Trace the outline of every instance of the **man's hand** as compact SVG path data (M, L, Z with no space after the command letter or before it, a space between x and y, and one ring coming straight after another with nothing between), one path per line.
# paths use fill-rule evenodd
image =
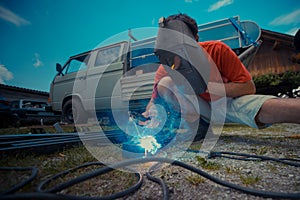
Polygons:
M156 106L154 104L150 106L148 110L147 110L143 113L142 114L145 118L154 117L156 117L158 113Z
M140 120L139 125L146 126L148 128L156 128L158 127L160 123L158 119L158 112L156 106L153 104L147 108L149 109L142 113L143 117L148 118L149 118L151 119L144 122L141 122Z

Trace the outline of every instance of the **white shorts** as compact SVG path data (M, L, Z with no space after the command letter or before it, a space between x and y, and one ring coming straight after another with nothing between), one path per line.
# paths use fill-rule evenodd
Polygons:
M231 98L225 97L218 100L210 103L212 108L211 113L212 114L211 118L212 122L224 122L224 118L226 123L235 123L244 124L254 128L264 128L270 125L270 124L261 125L257 125L255 118L261 108L262 104L267 100L277 98L276 96L264 95L246 95L241 97L235 98Z

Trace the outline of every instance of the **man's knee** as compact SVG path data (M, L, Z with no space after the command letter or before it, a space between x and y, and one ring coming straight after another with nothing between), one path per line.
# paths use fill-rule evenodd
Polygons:
M172 91L174 86L174 83L172 79L170 78L172 77L167 76L165 77L163 77L159 82L157 86L158 93L162 96L166 95L167 93L169 96L170 91Z

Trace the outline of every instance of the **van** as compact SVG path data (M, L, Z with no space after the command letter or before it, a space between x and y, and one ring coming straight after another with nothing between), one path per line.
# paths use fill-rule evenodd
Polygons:
M68 61L62 66L58 63L56 67L57 74L51 84L50 91L50 97L53 110L62 112L62 118L65 123L85 123L88 118L95 112L102 117L111 115L112 102L117 102L118 106L117 110L124 111L128 110L128 104L129 100L132 108L137 109L144 107L145 103L150 99L154 80L154 75L158 65L158 61L153 52L155 38L150 38L132 43L124 41L99 48L70 57ZM147 65L147 63L151 63L151 66Z

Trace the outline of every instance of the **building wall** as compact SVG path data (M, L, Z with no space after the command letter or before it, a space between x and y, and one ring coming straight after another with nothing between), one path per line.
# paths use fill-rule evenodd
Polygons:
M49 93L41 91L33 90L28 89L24 88L17 87L0 84L0 97L4 97L6 99L4 100L10 101L22 99L40 100L44 101L48 101Z
M282 34L265 30L262 30L262 34L260 38L263 42L260 48L248 68L248 69L253 76L266 74L270 73L274 74L278 74L282 73L286 71L300 71L300 64L292 62L290 59L291 55L293 54L295 50L293 45L293 41L294 37L289 35Z

